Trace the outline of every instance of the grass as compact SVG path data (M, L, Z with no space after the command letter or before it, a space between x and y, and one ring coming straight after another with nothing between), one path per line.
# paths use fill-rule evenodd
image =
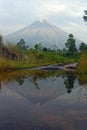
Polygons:
M87 52L81 54L79 59L78 62L77 73L79 81L81 85L83 84L87 84Z
M27 55L27 58L25 59L23 59L19 61L9 59L3 58L5 57L0 57L0 70L10 70L8 69L13 70L23 68L33 67L47 65L53 64L64 63L69 62L73 62L76 60L73 58L67 58L63 56L53 52L44 52L40 51L42 52L38 51L40 52L36 51L38 52L33 51L29 51Z
M82 53L79 59L78 64L77 71L82 74L87 74L87 53Z

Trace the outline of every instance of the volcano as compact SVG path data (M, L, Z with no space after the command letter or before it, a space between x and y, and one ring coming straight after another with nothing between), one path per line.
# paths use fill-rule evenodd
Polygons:
M16 43L20 41L20 39L24 39L24 40L29 47L35 47L33 46L37 43L41 43L43 47L52 48L58 47L56 48L60 49L64 48L65 44L66 41L69 35L68 33L62 30L53 24L50 23L45 20L39 20L37 21L36 21L28 26L15 32L8 35L4 37L4 41L6 42L7 41L17 44ZM76 40L76 45L78 46L79 43L81 43L81 41L77 39Z

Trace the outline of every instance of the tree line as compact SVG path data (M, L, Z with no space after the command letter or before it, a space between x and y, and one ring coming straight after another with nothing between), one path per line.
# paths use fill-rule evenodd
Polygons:
M5 57L8 58L15 60L18 60L16 59L20 60L25 58L27 53L28 53L29 50L31 50L38 53L39 51L46 52L52 52L57 53L63 56L70 57L75 57L78 53L85 52L87 51L87 46L83 41L79 46L79 48L77 48L76 43L76 41L73 35L74 34L69 34L67 41L65 43L65 47L63 49L59 49L56 47L53 49L45 47L43 47L41 43L39 43L35 44L34 48L29 48L29 47L24 40L25 39L21 39L16 45L11 43L9 43L6 45L4 45L2 36L0 34L0 55Z

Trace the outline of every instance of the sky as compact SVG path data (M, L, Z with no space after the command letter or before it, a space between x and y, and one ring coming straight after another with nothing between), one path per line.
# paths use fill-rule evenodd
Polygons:
M2 34L2 36L9 34L27 26L39 19L44 19L53 24L54 24L61 29L69 33L70 34L71 32L74 36L83 41L86 43L87 43L87 26L83 19L84 11L86 8L87 10L87 0L0 0L0 34Z

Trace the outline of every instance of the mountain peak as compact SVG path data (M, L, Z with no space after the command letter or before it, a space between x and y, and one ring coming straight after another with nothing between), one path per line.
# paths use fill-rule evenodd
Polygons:
M38 21L42 23L47 22L45 19L40 18Z

